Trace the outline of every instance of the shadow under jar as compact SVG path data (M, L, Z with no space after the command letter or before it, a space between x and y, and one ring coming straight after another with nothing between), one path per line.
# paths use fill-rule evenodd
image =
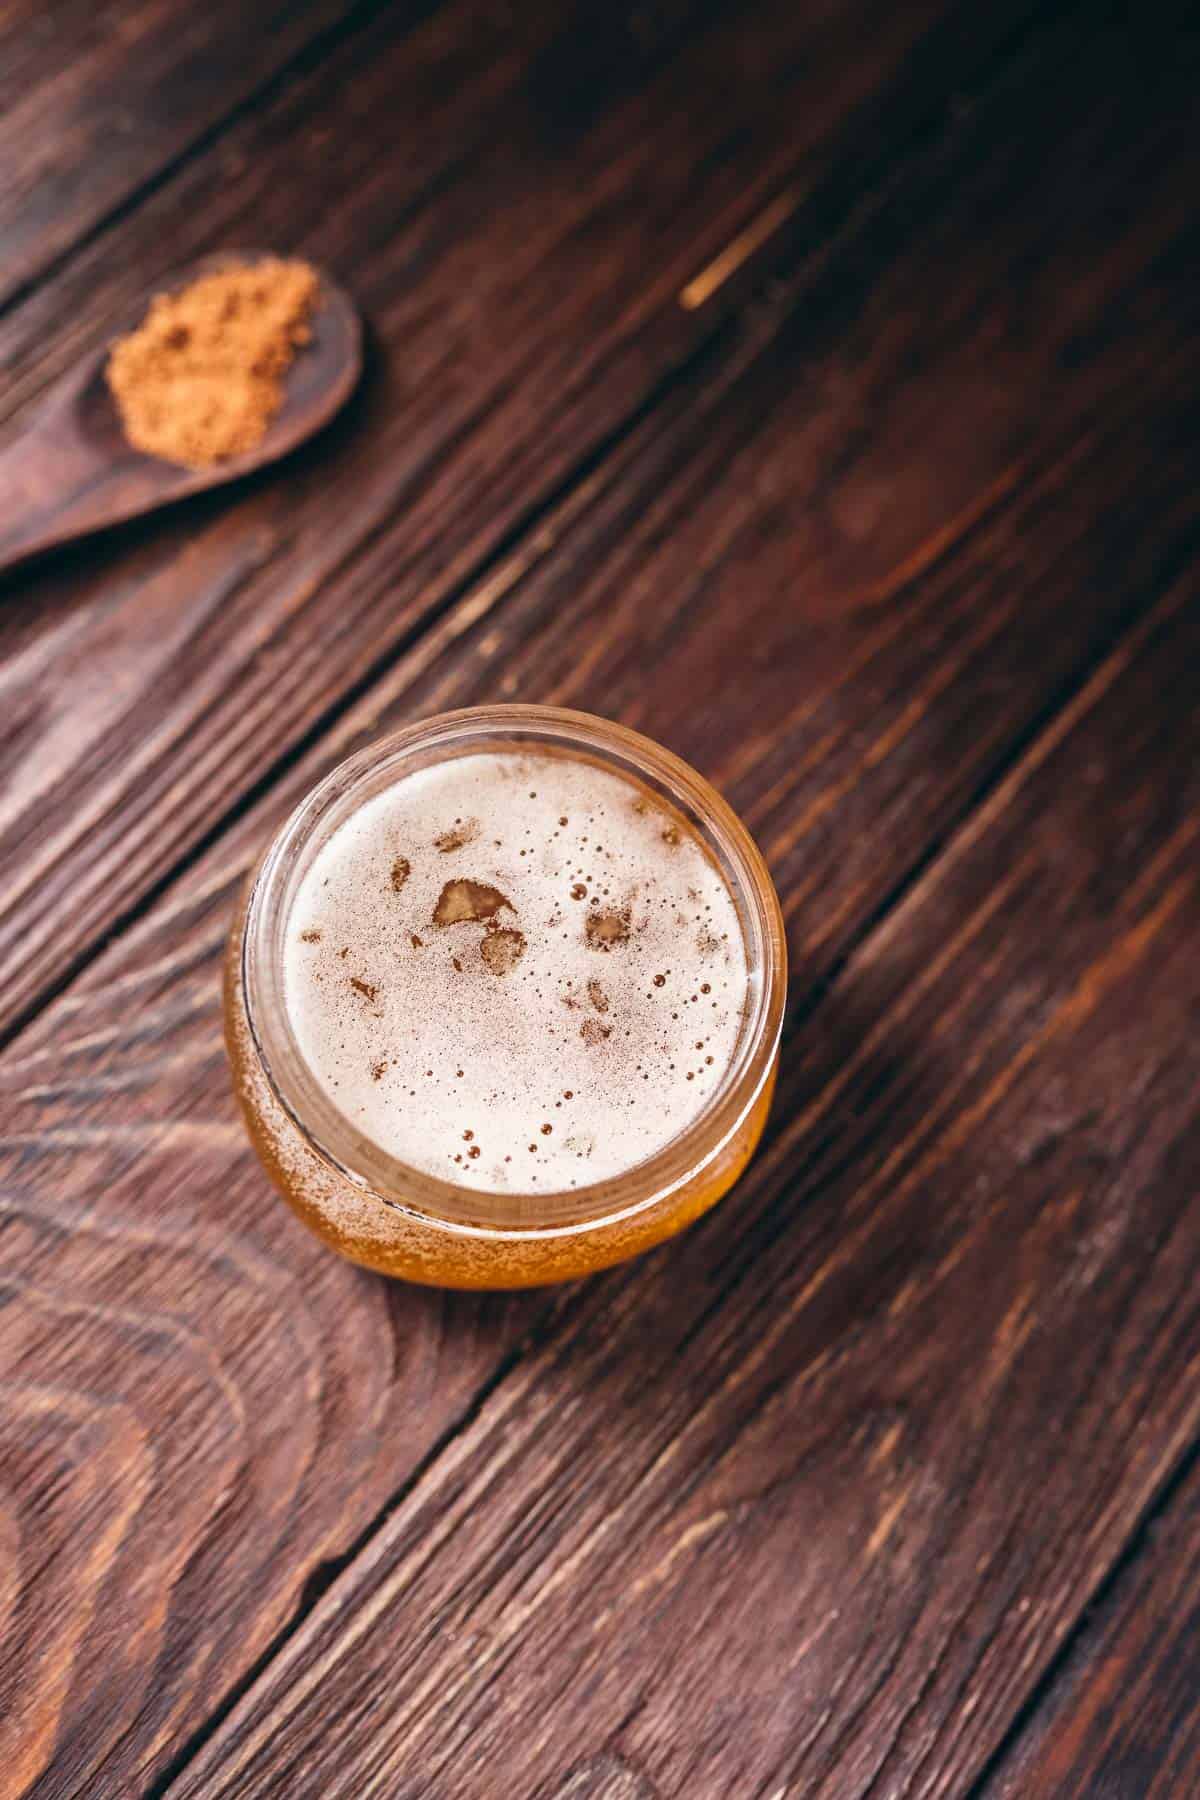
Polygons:
M680 1231L728 1192L758 1144L773 1093L787 980L781 909L764 862L743 825L711 786L681 760L638 733L580 712L518 705L475 708L430 719L356 753L315 788L284 824L251 878L233 930L226 970L226 1031L236 1090L257 1153L295 1213L334 1249L371 1269L432 1285L502 1289L571 1279L619 1262Z

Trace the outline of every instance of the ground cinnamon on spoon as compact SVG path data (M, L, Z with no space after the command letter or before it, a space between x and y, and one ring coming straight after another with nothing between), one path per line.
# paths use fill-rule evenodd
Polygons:
M283 400L283 378L298 350L311 338L310 318L317 300L318 276L304 261L269 258L250 265L233 265L198 278L178 293L156 295L141 326L113 346L106 374L128 441L138 450L197 469L247 452L259 445Z

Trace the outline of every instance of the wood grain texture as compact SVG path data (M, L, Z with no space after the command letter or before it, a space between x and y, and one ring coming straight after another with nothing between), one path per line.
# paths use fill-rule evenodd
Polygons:
M378 321L376 383L345 432L268 486L41 571L0 607L0 853L14 904L1 972L32 1003L162 879L166 889L0 1057L0 1751L21 1796L262 1794L644 1800L715 1794L962 1795L983 1771L1094 1775L1109 1747L1066 1663L1027 1739L1012 1735L1055 1657L1197 1433L1197 1092L1198 544L1194 33L1030 10L933 9L584 9L582 38L548 8L506 13L456 0L419 28L369 11L0 320L14 425L136 285L223 238L328 253ZM281 812L348 749L433 708L508 696L593 706L659 735L714 777L751 821L780 879L796 973L781 1096L766 1151L736 1195L695 1233L641 1265L575 1290L494 1300L393 1288L334 1262L274 1202L235 1121L219 1038L217 967L239 879ZM706 313L677 297L782 191L792 209ZM1116 1737L1147 1782L1189 1766L1188 1736L1126 1715ZM1113 1640L1137 1649L1152 1628L1113 1599ZM1187 1573L1178 1562L1174 1638L1185 1655Z
M1025 1730L982 1790L980 1800L1067 1800L1092 1794L1105 1800L1166 1800L1200 1791L1200 1722L1196 1702L1200 1686L1200 1590L1194 1573L1200 1565L1200 1484L1194 1460L1170 1502L1134 1540L1127 1563L1088 1620L1064 1665L1039 1701Z
M1160 605L1099 669L855 956L791 1045L774 1139L732 1198L677 1245L594 1284L541 1349L515 1369L417 1484L170 1791L171 1800L329 1792L471 1799L507 1789L551 1799L600 1776L649 1795L964 1795L1200 1424L1200 1120L1196 1117L1200 810L1200 561L1194 556L1163 579Z
M889 27L862 33L865 14L771 7L760 20L721 18L573 135L530 98L529 47L463 4L405 40L403 58L388 55L387 18L201 160L127 222L137 247L158 267L253 226L261 241L301 250L341 274L375 326L378 353L360 402L321 444L237 504L199 501L157 531L60 561L0 615L0 702L7 716L0 857L11 872L0 922L0 1003L10 1023L148 890L278 758L377 670L644 407L718 321L678 306L680 286L754 212L787 168L813 182L838 150L860 165L856 111L891 80L900 97L876 134L883 147L915 111L905 50L921 22L920 9L888 9ZM958 66L986 67L988 36L959 17ZM926 82L925 107L946 113L944 45ZM99 294L87 303L93 330L119 265L110 242ZM318 180L307 157L321 147Z
M211 1100L221 1070L195 1053L197 1027L207 1018L206 1045L216 1038L215 1004L176 1011L145 1009L141 1027L161 1048L152 1093L143 1092L134 1059L105 1076L68 1041L42 1093L5 1094L6 1117L47 1101L63 1118L36 1141L11 1132L0 1210L3 1255L0 1534L6 1544L7 1630L0 1660L0 1728L8 1795L136 1793L263 1651L327 1559L345 1554L362 1523L380 1509L546 1305L485 1298L472 1308L391 1289L280 1235L277 1209L247 1169L248 1153L228 1108ZM77 1179L69 1184L29 1182L28 1164L68 1159ZM125 1095L123 1126L94 1121L96 1100Z
M16 0L0 14L0 307L7 305L58 258L146 186L330 27L342 25L348 10L341 0L293 0L287 6L248 8L222 0L184 12L171 0L67 0L48 7L31 0Z
M171 1656L129 1610L124 1696L149 1696L133 1721L106 1711L86 1662L63 1690L35 1691L39 1740L56 1749L42 1792L80 1765L111 1779L158 1769L284 1624L306 1571L369 1527L429 1448L458 1421L525 1329L544 1330L591 1293L482 1313L449 1296L432 1303L339 1269L274 1203L235 1122L219 1035L217 988L224 934L244 868L274 819L339 754L421 710L497 694L496 661L520 691L622 712L693 756L751 816L774 867L791 920L797 998L827 982L887 895L903 884L1116 630L1143 611L1192 545L1191 479L1198 427L1145 395L1147 416L1072 452L998 506L928 569L829 622L820 550L809 556L811 614L779 636L777 594L807 516L807 472L796 451L805 423L765 404L788 370L767 348L761 360L646 425L612 466L568 502L554 542L515 554L495 593L473 592L391 674L63 997L34 1023L0 1065L4 1193L15 1231L38 1233L44 1214L82 1241L59 1292L74 1297L94 1256L85 1227L94 1219L121 1247L134 1231L229 1244L231 1255L282 1263L312 1318L310 1392L339 1384L322 1370L326 1333L355 1365L403 1334L361 1452L345 1449L358 1412L346 1403L317 1415L293 1365L278 1367L278 1323L231 1284L230 1309L256 1324L247 1351L259 1379L280 1381L277 1439L312 1442L312 1476L275 1508L259 1451L245 1444L226 1507L195 1525L191 1550L205 1574L196 1587L169 1584L180 1539L132 1524L126 1549L165 1604ZM678 1329L728 1285L735 1294L762 1256L764 1277L798 1171L814 1158L825 1128L797 1132L735 1201L717 1263L695 1263ZM828 1051L794 1036L778 1119L796 1115L868 1030L869 1017L842 1022ZM749 601L738 614L744 643L763 638L763 656L742 658L733 729L724 730L732 590ZM634 672L669 627L689 679L648 689ZM232 1321L205 1296L192 1323L210 1359L225 1371ZM610 599L624 577L632 594L676 594L676 615L635 625ZM157 1248L144 1269L148 1297L172 1313L178 1276ZM114 1369L71 1340L79 1365L64 1386L89 1398ZM874 1059L855 1076L833 1119L856 1118L880 1072ZM609 1347L656 1344L638 1312L622 1322ZM1135 501L1126 480L1131 456L1157 478ZM173 1517L171 1470L146 1495ZM709 478L742 440L734 482ZM6 1266L24 1281L27 1256L16 1239ZM30 1616L44 1605L36 1579L24 1597ZM792 673L783 702L775 684L783 657ZM77 1737L75 1706L91 1707L86 1736Z

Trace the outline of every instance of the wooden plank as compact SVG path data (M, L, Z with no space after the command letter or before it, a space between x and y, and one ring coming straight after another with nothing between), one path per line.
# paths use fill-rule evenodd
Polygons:
M288 778L257 805L0 1060L3 1185L14 1301L0 1316L23 1431L29 1387L67 1397L85 1420L120 1406L149 1443L188 1383L177 1453L132 1501L106 1481L63 1487L63 1510L82 1542L96 1517L126 1519L125 1535L96 1555L67 1634L54 1588L36 1572L23 1594L26 1633L34 1619L62 1653L44 1679L23 1681L17 1729L49 1756L45 1792L76 1768L115 1785L156 1772L283 1628L312 1564L353 1544L528 1331L540 1336L594 1293L488 1304L390 1289L337 1264L274 1203L235 1122L219 1036L217 977L224 933L244 868L275 818L337 755L422 709L496 694L498 662L518 691L623 712L692 755L756 818L788 904L799 987L827 979L886 895L907 878L1100 648L1147 602L1190 543L1197 421L1163 415L1147 383L1149 414L1062 456L920 577L869 587L871 602L830 613L830 595L846 591L841 546L811 526L810 418L785 397L807 387L809 365L769 344L738 380L714 372L696 404L664 407L569 502L543 545L522 547L489 587L469 595ZM724 1238L681 1253L680 1328L725 1282L744 1283L790 1216L793 1170L845 1153L844 1126L887 1071L876 1061L850 1085L833 1125L786 1138L730 1210ZM793 1037L780 1126L840 1067L868 1023L841 1013L823 1061L813 1037ZM628 649L613 593L669 595L686 686L633 679L668 620L647 615ZM63 1299L104 1323L48 1344L38 1325ZM761 697L760 711L730 693L730 592L741 607L739 678ZM100 1679L111 1644L85 1633L90 1616L121 1620L121 1680ZM24 1454L70 1461L67 1427L50 1418ZM798 545L809 544L798 622L778 605ZM654 1342L667 1325L632 1313L609 1346ZM890 455L912 442L913 396L895 407ZM175 1333L154 1360L137 1354L149 1330ZM866 542L883 558L896 542L883 522ZM781 779L801 783L787 807L771 801ZM1131 493L1131 466L1154 476ZM859 463L843 476L852 501Z
M133 1793L176 1751L207 1712L254 1664L330 1558L339 1557L446 1429L461 1418L502 1358L558 1303L554 1297L483 1297L477 1306L385 1287L279 1236L279 1221L259 1183L243 1181L235 1204L221 1195L222 1176L246 1162L215 1060L194 1059L197 1024L211 1049L218 1028L209 982L200 998L178 993L174 1009L144 1009L141 1029L158 1044L157 1105L128 1104L141 1086L133 1067L88 1076L73 1045L45 1085L66 1100L70 1121L34 1142L19 1129L35 1087L5 1097L7 1163L0 1204L5 1263L1 1317L0 1447L5 1475L0 1537L7 1548L0 1705L7 1794ZM78 1180L59 1189L30 1179L35 1163L67 1154ZM114 1130L95 1118L95 1100L123 1093L125 1123Z
M547 1797L625 1788L639 1794L961 1795L982 1768L1200 1423L1200 1150L1195 1033L1200 987L1193 944L1200 919L1200 571L1193 532L1188 556L1159 563L1160 605L1047 730L849 965L790 1048L774 1139L736 1194L679 1244L594 1283L558 1332L508 1377L408 1495L169 1792L172 1800L328 1792L482 1798L496 1787ZM1065 609L1073 577L1059 566L1048 577Z
M7 877L0 941L2 1016L10 1024L165 873L277 759L444 606L479 565L644 406L717 321L678 306L680 287L759 207L785 166L813 181L829 157L862 156L851 114L894 76L927 12L897 8L852 56L870 11L861 2L827 16L784 5L722 19L575 133L543 105L521 42L476 3L438 16L389 55L389 16L188 167L54 292L57 323L74 316L75 283L97 282L82 311L94 336L118 287L248 231L332 266L369 311L378 354L360 405L318 445L289 462L286 478L247 487L239 504L211 498L177 516L57 561L0 615L0 704L7 720L0 853ZM889 121L945 108L945 68L979 68L990 40L960 14L958 62L942 53L914 89L906 67Z
M1165 1508L1156 1511L1149 1528L1141 1533L1133 1555L1088 1620L1020 1736L980 1791L980 1800L1033 1800L1094 1794L1117 1800L1166 1800L1200 1791L1200 1739L1196 1700L1200 1687L1197 1569L1200 1565L1200 1476L1193 1453L1191 1465Z
M896 342L869 389L886 428L862 460L860 394L807 322L781 344L766 322L710 371L695 412L682 394L654 412L483 588L471 592L305 763L29 1032L3 1068L7 1223L22 1390L40 1356L37 1287L122 1317L131 1341L61 1333L49 1384L90 1419L123 1404L149 1442L186 1378L188 1437L131 1514L110 1460L96 1456L95 1487L61 1481L63 1542L83 1543L93 1521L120 1519L128 1534L75 1577L61 1554L24 1594L23 1629L37 1617L58 1659L20 1690L49 1764L42 1791L95 1772L116 1786L156 1771L282 1629L313 1564L352 1545L526 1332L549 1328L544 1300L482 1307L397 1294L340 1269L279 1217L233 1126L217 1032L214 971L239 872L279 807L346 746L427 706L496 694L502 674L523 691L626 712L687 750L753 810L777 857L806 971L826 975L867 919L1138 605L1188 531L1192 440L1146 422L1103 462L1095 512L1072 514L1070 458L1020 489L1031 510L972 538L1002 600L1029 577L1029 548L1047 517L1062 522L1040 565L1044 599L1030 615L1007 612L995 661L971 588L923 589L887 573L954 509L955 478L977 499L984 407L935 433L937 374L968 393L986 358L969 329ZM1157 269L1149 243L1172 244L1159 216L1159 238L1117 251L1120 278L1084 308L1091 328L1128 348L1136 325L1151 366L1177 307L1182 258ZM623 660L611 600L624 587L671 596L689 679L647 707L638 667L671 623L648 608ZM797 771L812 802L829 732L838 732L827 803L809 827L820 884L804 897L805 846L783 842L791 807L771 826L769 785ZM734 647L762 706L727 713L731 595L756 607ZM1127 474L1131 466L1158 471L1151 499L1171 530L1139 551ZM64 1470L85 1462L65 1426L47 1414L24 1451L42 1469L56 1448ZM179 1324L151 1381L135 1349L144 1316ZM891 761L917 683L927 702L903 765ZM280 1351L288 1314L310 1319L309 1360ZM87 1630L98 1617L121 1631L120 1681L100 1679L112 1642ZM798 627L772 623L796 588L792 531L804 551ZM267 1267L286 1298L271 1311L242 1269ZM826 522L859 515L874 493L873 529L853 537ZM962 224L943 241L943 266L963 273ZM831 359L820 413L808 409L820 356ZM922 458L889 507L878 505L922 442ZM889 316L882 289L854 355ZM224 1504L190 1511L180 1499L197 1485ZM387 1367L382 1389L353 1381L358 1366ZM910 660L888 680L890 640L904 641ZM76 1580L80 1587L68 1632L53 1630ZM1128 291L1130 276L1149 257L1154 279ZM208 1464L221 1458L225 1485L208 1490ZM210 1385L185 1374L192 1345ZM251 1399L222 1410L220 1397L245 1387ZM219 1256L220 1282L202 1272L210 1249ZM1009 253L991 237L998 280ZM871 867L845 855L871 842ZM164 1618L145 1597L171 1594ZM761 458L750 443L766 420Z
M248 8L223 0L190 9L173 0L73 0L47 7L32 0L17 0L0 14L0 309L8 305L80 239L97 229L303 52L363 11L336 0L303 0L273 8ZM423 8L407 7L410 19Z

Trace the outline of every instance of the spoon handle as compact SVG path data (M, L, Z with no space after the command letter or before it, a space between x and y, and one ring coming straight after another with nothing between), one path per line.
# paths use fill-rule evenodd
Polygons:
M0 452L0 577L31 557L109 522L114 517L122 474L82 439L68 410L44 414Z

